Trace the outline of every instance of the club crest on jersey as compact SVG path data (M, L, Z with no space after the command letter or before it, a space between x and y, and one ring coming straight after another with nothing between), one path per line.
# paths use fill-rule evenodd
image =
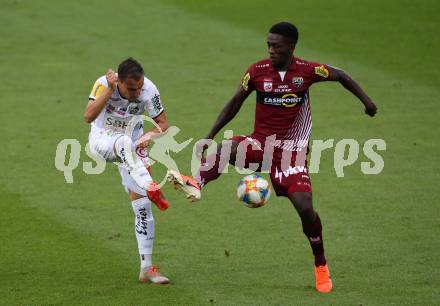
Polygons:
M301 87L304 81L303 77L293 77L292 82L296 87Z
M134 114L138 113L140 109L139 106L135 105L133 106L129 106L128 111L129 114Z
M264 91L267 92L271 92L273 89L273 85L272 80L264 80L263 87Z

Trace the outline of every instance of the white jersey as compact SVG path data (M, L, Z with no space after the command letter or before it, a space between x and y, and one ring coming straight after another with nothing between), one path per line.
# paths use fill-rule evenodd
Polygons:
M144 83L139 96L135 101L129 101L120 95L119 90L115 90L112 94L106 105L98 116L91 124L91 135L96 135L106 131L120 133L124 133L129 124L130 120L136 115L141 115L145 114L152 118L159 116L164 110L160 98L160 94L156 86L148 79L144 77ZM95 100L108 85L106 77L102 75L95 83L89 97L90 100ZM143 121L139 121L135 123L133 133L131 136L133 140L137 140L143 133Z

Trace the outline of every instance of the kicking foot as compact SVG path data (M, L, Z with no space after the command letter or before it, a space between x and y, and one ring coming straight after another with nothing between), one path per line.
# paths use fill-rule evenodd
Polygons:
M144 283L148 283L150 282L154 284L169 284L170 280L166 277L158 272L157 267L153 265L153 266L150 267L146 269L141 269L139 276L139 281Z
M327 263L325 266L321 266L315 267L316 288L317 291L320 292L324 293L328 293L332 291L332 282L330 276L330 274Z
M157 183L153 182L152 182L149 187L147 191L147 195L150 200L162 211L164 211L169 208L169 203L165 198L160 189Z
M185 194L187 199L191 202L195 202L201 199L201 189L200 185L196 181L196 180L191 177L183 175L176 171L170 170L167 173L167 180L173 184L175 189L179 189Z

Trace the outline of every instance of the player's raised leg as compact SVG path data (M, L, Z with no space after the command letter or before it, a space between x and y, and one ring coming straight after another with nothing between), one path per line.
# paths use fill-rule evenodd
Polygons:
M117 138L114 144L114 149L115 153L123 163L129 174L138 186L144 190L146 190L148 198L161 210L166 210L169 206L169 204L162 193L159 187L152 179L148 170L142 160L137 156L132 139L126 135L122 135Z
M152 263L152 257L154 237L154 219L152 211L151 201L146 197L131 191L129 193L135 218L135 234L138 246L140 259L140 268L139 281L144 282L150 282L156 284L167 284L170 282L168 278L159 273L156 267Z
M201 184L191 177L182 174L177 171L169 170L167 173L167 180L173 185L176 190L182 191L190 202L195 202L201 199Z
M327 293L332 290L332 283L328 267L324 253L324 248L322 234L322 226L320 218L316 211L313 209L312 200L312 194L309 192L296 192L289 194L289 198L293 204L301 219L303 231L309 241L315 260L315 277L316 281L315 286L317 291Z
M132 139L125 134L117 133L110 133L103 131L99 134L90 136L89 141L90 149L92 153L101 157L108 162L113 162L117 161L121 162L126 170L125 174L130 176L135 184L141 189L145 191L150 200L161 210L166 210L170 205L163 195L159 187L152 179L146 166L139 156L137 156Z

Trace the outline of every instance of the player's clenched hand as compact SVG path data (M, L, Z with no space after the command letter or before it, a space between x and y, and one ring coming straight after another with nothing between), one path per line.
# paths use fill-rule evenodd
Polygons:
M115 72L111 69L109 69L106 74L106 79L108 84L111 89L115 90L117 86L118 80L118 78Z
M372 117L377 113L377 107L373 102L369 102L371 103L365 104L365 113Z
M151 143L152 139L150 134L147 133L140 137L136 143L136 148L147 148Z

